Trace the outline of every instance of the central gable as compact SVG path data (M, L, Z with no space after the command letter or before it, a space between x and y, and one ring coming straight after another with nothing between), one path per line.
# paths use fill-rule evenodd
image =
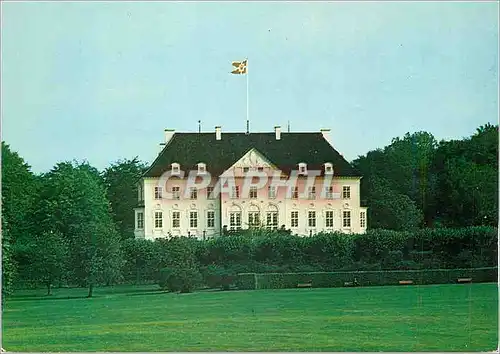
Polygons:
M235 163L227 169L238 168L236 167L242 168L246 167L253 168L262 167L273 168L277 167L271 162L261 153L256 149L252 148L243 156Z
M236 169L240 169L247 168L255 170L259 167L268 168L275 170L279 170L273 163L260 152L256 148L252 148L248 151L238 160L223 172L222 175L225 175Z

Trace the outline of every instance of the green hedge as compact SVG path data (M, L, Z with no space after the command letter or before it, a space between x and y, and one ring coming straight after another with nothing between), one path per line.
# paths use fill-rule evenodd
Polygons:
M416 285L456 283L458 278L472 278L472 282L476 283L497 281L497 267L490 267L488 268L462 269L438 269L416 270L390 271L363 271L341 272L322 272L300 273L266 273L262 274L250 273L238 274L237 281L238 288L243 289L273 289L296 288L298 284L305 283L310 283L313 288L340 287L344 286L346 282L357 282L359 286L399 285L399 282L403 280L410 280Z
M237 275L236 282L238 289L243 290L252 290L256 289L256 278L257 274L255 273L242 273Z

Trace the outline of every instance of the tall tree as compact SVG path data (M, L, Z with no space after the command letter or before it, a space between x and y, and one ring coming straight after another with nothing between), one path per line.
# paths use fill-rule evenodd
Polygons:
M2 142L2 207L2 219L5 220L5 226L9 231L14 243L20 238L27 236L31 232L33 225L31 215L34 209L33 202L37 193L37 180L35 175L31 172L31 168L17 152L12 151L9 145L4 142Z
M129 160L124 160L118 161L106 169L103 173L103 179L106 186L107 196L111 204L113 218L122 239L129 239L134 237L134 222L135 224L134 208L138 206L138 183L147 166L136 158Z
M361 188L362 202L368 204L369 221L369 227L379 227L398 230L410 227L423 226L424 219L423 215L432 215L434 183L433 177L430 173L430 168L436 144L434 137L426 132L418 132L413 134L407 133L402 139L398 138L393 139L391 144L382 149L371 151L355 160L353 164L362 174ZM420 221L420 226L414 223Z
M391 167L392 172L389 176L393 186L397 192L408 196L422 212L427 222L433 213L433 199L435 188L435 183L432 175L430 172L432 163L437 146L437 142L433 136L429 133L420 131L412 134L407 133L402 139L395 138L389 146L384 149Z
M469 138L461 140L444 141L440 143L433 164L433 170L437 177L438 188L437 199L437 222L447 226L498 225L498 127L488 124L479 128L476 133Z
M12 247L10 233L8 229L4 229L4 222L2 219L2 284L2 303L4 303L6 297L12 293L13 288L13 284L16 272L16 268L13 260Z
M392 183L385 179L379 178L375 178L370 181L368 188L370 189L370 198L368 202L368 219L370 228L379 228L405 231L417 228L422 225L423 216L422 212L417 206L415 202L410 199L407 195L400 193L394 189Z
M27 239L33 227L32 218L30 217L33 210L33 200L36 194L36 178L30 169L30 166L19 156L17 152L12 151L8 144L2 141L2 152L1 156L2 164L2 245L2 293L4 297L11 293L16 273L15 250L15 243L20 243L23 239Z
M80 164L64 162L59 164L43 177L44 181L38 211L38 221L45 231L59 232L66 238L70 251L70 274L73 280L79 284L89 286L89 297L92 296L94 285L101 283L109 283L115 280L123 265L123 261L119 236L112 222L109 203L106 198L104 186L99 178L86 163Z
M62 234L51 231L34 236L30 248L31 268L31 272L33 279L36 283L43 283L47 288L47 295L51 295L51 291L53 283L63 280L67 273L69 249L67 243Z

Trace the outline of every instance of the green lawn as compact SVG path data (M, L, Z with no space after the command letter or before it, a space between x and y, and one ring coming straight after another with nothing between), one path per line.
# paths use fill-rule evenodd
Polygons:
M498 292L496 284L453 285L279 290L212 292L206 291L183 295L155 292L153 287L121 287L96 289L94 299L78 298L86 295L86 289L54 289L54 296L43 297L43 290L19 292L7 303L3 316L3 347L9 351L122 351L323 351L491 351L497 348L498 318Z

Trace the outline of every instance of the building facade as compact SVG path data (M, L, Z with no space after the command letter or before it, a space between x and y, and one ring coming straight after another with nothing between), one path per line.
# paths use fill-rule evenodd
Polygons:
M139 183L138 194L139 205L135 210L135 237L151 239L179 236L191 236L206 238L220 235L225 230L235 230L262 227L273 230L283 228L291 230L293 234L306 236L325 231L339 231L347 233L362 233L366 231L367 219L367 208L360 205L360 174L331 146L328 135L329 130L324 129L317 133L282 133L280 127L275 127L274 133L222 133L221 128L217 126L214 133L176 133L171 130L165 130L165 142L160 153Z

